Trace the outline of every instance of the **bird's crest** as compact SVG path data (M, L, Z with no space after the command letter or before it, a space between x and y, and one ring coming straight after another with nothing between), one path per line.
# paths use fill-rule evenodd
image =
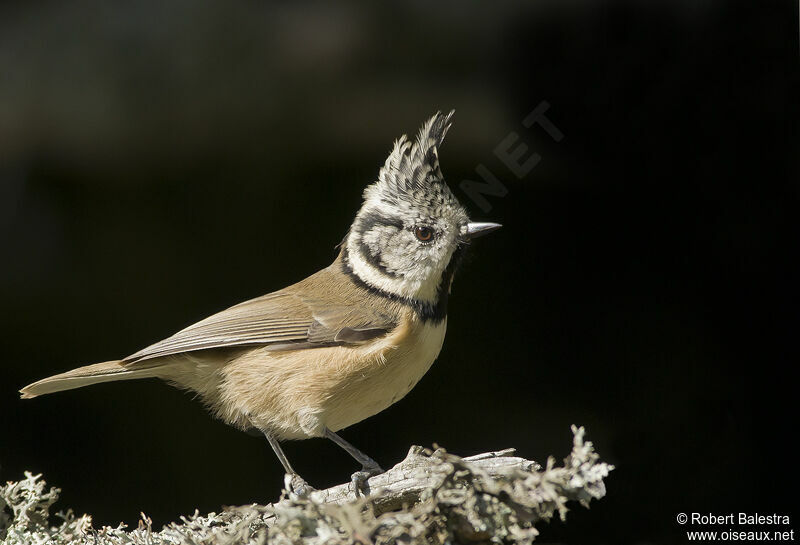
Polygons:
M438 152L451 123L452 111L446 115L438 112L424 124L413 142L405 136L398 139L379 173L378 180L366 188L363 203L343 244L343 259L353 274L372 288L400 297L431 305L440 301L443 287L444 272L461 240L461 233L468 221L468 215L445 182L440 169Z
M451 120L454 110L446 114L438 112L427 121L421 128L415 141L411 142L405 134L395 141L393 148L379 174L378 190L390 194L396 193L403 194L420 190L433 189L435 183L443 183L443 178L439 164L438 151L451 124Z

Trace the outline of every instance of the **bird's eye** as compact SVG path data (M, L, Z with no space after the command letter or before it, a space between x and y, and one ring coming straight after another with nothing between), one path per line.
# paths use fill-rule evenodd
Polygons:
M433 237L433 231L431 228L422 226L417 226L414 230L415 235L418 240L422 242L429 242Z

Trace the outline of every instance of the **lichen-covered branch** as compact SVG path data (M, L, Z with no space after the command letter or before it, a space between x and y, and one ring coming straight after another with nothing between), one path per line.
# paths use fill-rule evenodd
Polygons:
M48 490L41 477L27 473L24 480L0 487L0 540L8 545L31 544L153 545L186 543L198 544L245 543L249 544L396 543L423 543L484 542L531 543L538 534L534 524L557 515L565 519L568 501L576 501L587 507L591 499L599 499L605 495L604 479L614 467L600 461L590 442L583 441L584 430L573 426L573 450L559 467L551 457L544 468L534 462L513 456L513 449L461 458L439 449L434 452L413 446L405 459L385 473L369 480L370 495L356 495L350 483L315 492L304 498L286 497L274 504L244 506L202 516L196 513L155 532L150 521L143 513L138 528L128 531L123 526L94 529L89 515L77 517L70 511L57 513L57 520L50 520L49 512L59 493L55 487Z

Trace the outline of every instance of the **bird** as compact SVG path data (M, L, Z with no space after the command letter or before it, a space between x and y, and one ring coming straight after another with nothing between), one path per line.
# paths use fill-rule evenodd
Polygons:
M362 467L350 477L355 488L363 490L369 478L384 471L377 462L336 433L376 414L405 397L429 369L442 349L447 327L447 307L454 275L472 240L502 227L498 223L474 222L445 181L439 165L439 151L455 111L430 117L413 140L404 135L396 140L376 180L364 189L363 201L331 265L293 285L225 309L123 359L84 366L34 382L19 391L23 399L100 383L155 377L196 394L213 416L240 430L264 435L284 468L286 487L300 495L313 490L292 466L280 446L282 441L326 437L347 451Z

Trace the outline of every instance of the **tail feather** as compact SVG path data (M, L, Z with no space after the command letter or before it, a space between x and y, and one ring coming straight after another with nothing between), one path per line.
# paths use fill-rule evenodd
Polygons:
M21 398L27 399L50 393L78 388L97 383L144 378L156 376L153 367L143 368L138 368L134 370L126 369L119 360L85 366L40 380L25 387L20 390Z

